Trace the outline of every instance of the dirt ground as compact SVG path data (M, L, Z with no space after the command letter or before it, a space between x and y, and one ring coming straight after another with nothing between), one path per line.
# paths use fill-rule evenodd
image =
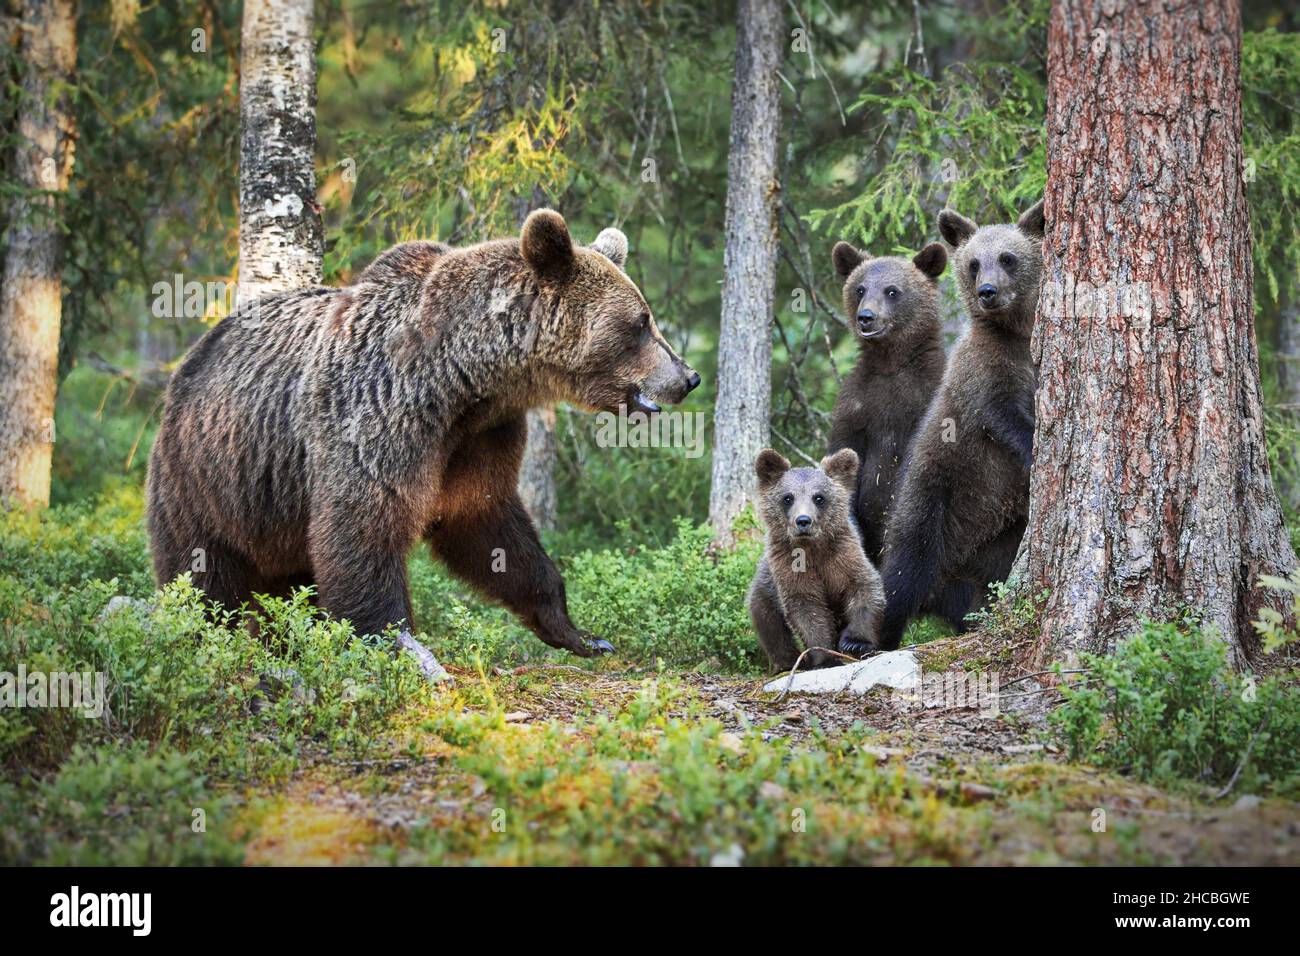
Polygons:
M969 825L977 847L964 862L995 865L1080 864L1300 865L1300 806L1289 801L1228 794L1221 799L1212 788L1190 786L1171 792L1067 761L1042 733L1055 692L1035 677L1017 679L1012 671L1001 683L999 713L932 700L921 702L882 690L862 696L769 693L762 689L767 679L719 677L715 674L672 673L673 680L684 689L677 717L699 720L701 710L722 722L725 740L760 728L764 741L783 736L796 747L817 748L854 727L878 766L899 775L907 792L959 809L955 826ZM413 753L409 744L388 757L356 763L325 754L279 792L273 809L260 815L247 863L373 863L379 847L402 848L420 828L458 826L487 812L483 781L459 769L446 753ZM508 732L525 734L553 722L578 735L594 710L614 716L629 705L650 674L637 669L597 671L554 664L489 675ZM954 639L925 648L923 666L976 657L978 649L956 647ZM622 770L654 772L654 765L632 761ZM863 862L890 863L891 858L875 856Z

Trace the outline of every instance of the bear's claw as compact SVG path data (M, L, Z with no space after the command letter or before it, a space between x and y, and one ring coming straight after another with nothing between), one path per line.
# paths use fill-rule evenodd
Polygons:
M862 640L841 636L838 643L838 650L842 653L861 658L879 649L874 642Z

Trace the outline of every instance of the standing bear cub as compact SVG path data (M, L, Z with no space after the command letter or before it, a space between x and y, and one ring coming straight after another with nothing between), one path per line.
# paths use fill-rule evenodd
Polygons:
M859 343L858 360L839 390L832 419L829 448L832 453L848 447L856 452L860 463L853 509L867 556L878 566L884 541L885 524L896 494L896 479L910 441L942 378L945 362L941 331L938 279L949 261L942 244L930 243L913 257L870 257L843 241L832 250L832 261L843 283L844 308Z
M768 448L756 460L760 512L767 528L767 546L750 590L749 611L761 645L775 670L792 668L802 651L794 636L810 651L805 660L813 667L836 663L836 658L820 651L833 650L844 640L866 643L875 640L884 601L879 574L865 555L851 511L858 468L857 454L848 448L823 459L819 467L792 469L788 460Z
M437 243L406 243L383 255L348 288L314 288L271 295L227 317L195 343L170 383L147 479L148 521L155 571L161 584L188 570L212 602L235 609L257 593L280 595L299 585L314 584L320 606L366 635L413 623L405 563L410 547L421 538L454 574L514 611L545 643L585 656L613 650L570 621L562 578L545 552L516 491L529 408L563 400L591 410L658 409L656 402L678 402L700 379L665 342L640 291L623 270L628 242L620 231L606 228L589 248L575 245L561 215L541 209L528 216L520 236L457 250Z
M851 642L841 649L851 654L897 647L907 623L935 593L944 593L944 615L961 631L967 613L986 602L990 585L1008 575L1027 523L1036 377L1029 342L1039 295L1044 227L1042 201L1023 213L1016 224L981 226L948 209L938 217L941 236L953 249L959 290L970 315L970 328L954 350L941 385L921 425L905 466L898 498L887 527L883 572L887 604L878 642Z

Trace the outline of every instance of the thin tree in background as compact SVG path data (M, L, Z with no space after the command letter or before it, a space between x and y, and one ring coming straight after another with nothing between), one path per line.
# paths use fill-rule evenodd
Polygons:
M777 145L781 119L778 70L783 58L783 25L779 0L739 0L729 152L721 322L709 519L720 542L729 543L732 523L751 496L755 482L753 468L755 457L769 443L771 335L778 250L777 217L780 185L777 174Z
M1241 156L1240 11L1233 0L1214 0L1192 5L1114 4L1099 0L1059 0L1052 9L1048 43L1048 168L1044 284L1034 342L1040 373L1026 562L1028 587L1048 590L1036 655L1039 661L1111 649L1140 616L1167 616L1189 607L1222 634L1236 663L1242 664L1255 643L1251 621L1268 597L1258 586L1260 574L1285 575L1295 563L1270 475L1264 440L1258 357L1253 321L1251 242ZM1086 295L1083 282L1101 294Z
M1292 290L1283 300L1277 314L1276 353L1279 389L1280 413L1292 428L1300 429L1300 294ZM1288 484L1285 474L1280 474L1278 491L1292 508L1300 508L1300 485L1293 480ZM1286 452L1294 455L1297 450L1291 449ZM1297 281L1292 277L1293 289Z
M556 526L558 499L555 470L558 454L555 407L529 409L526 414L527 436L517 486L521 501L538 530L550 530ZM538 187L533 189L530 196L521 197L514 203L517 228L521 229L530 211L547 206L545 194Z
M314 163L316 142L316 68L313 32L313 0L245 0L242 19L240 73L240 112L241 134L240 170L239 293L245 304L268 292L319 284L322 279L323 229L317 200Z
M59 202L67 191L74 161L75 127L70 91L76 60L76 32L73 0L24 0L19 41L23 74L12 168L21 187L9 200L3 282L0 292L0 503L23 506L44 506L49 504L62 299L65 240L59 224Z

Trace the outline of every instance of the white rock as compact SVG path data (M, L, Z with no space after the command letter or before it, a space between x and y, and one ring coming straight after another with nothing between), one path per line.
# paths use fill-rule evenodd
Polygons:
M910 651L901 650L882 653L866 660L841 666L797 672L791 682L788 673L764 685L764 691L779 692L785 690L788 683L790 692L819 693L837 693L846 691L860 695L877 686L916 692L919 688L921 669L915 654Z

